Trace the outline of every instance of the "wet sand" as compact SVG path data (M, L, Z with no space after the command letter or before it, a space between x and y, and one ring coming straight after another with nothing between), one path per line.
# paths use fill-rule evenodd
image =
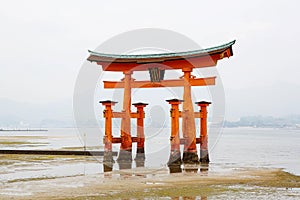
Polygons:
M249 197L255 193L254 197L261 195L267 195L267 197L271 195L277 195L286 196L292 199L300 198L300 177L290 174L279 169L247 169L245 168L235 169L228 172L209 172L194 173L186 172L175 174L169 174L167 169L153 170L155 169L135 168L137 169L124 170L88 175L81 175L69 177L63 177L39 179L35 180L22 179L3 184L0 190L1 195L0 199L6 199L10 198L17 199L129 199L133 198L138 199L143 199L147 197L151 199L157 199L164 197L171 199L181 197L189 199L212 197L220 197L229 198L232 194L237 200L239 196Z
M183 173L171 174L165 164L169 154L168 150L156 152L161 146L168 145L159 141L154 141L149 145L147 161L143 167L138 167L137 163L132 163L133 169L125 169L115 162L112 172L103 172L104 168L101 157L37 155L0 155L0 199L204 199L300 199L300 178L276 168L281 166L285 170L299 175L299 133L280 131L276 135L272 129L268 132L254 129L248 132L238 129L230 129L228 134L224 135L223 142L218 144L211 155L212 159L208 171L192 170L183 169ZM24 147L32 149L66 149L77 150L81 148L76 142L78 139L72 130L63 130L55 132L43 133L37 135L32 135L11 133L0 137L0 146L4 148L14 148L19 149ZM283 133L290 136L288 137L281 137ZM70 131L70 133L63 135L66 131ZM272 146L267 142L272 140ZM253 152L254 144L257 150ZM96 150L102 146L95 146ZM96 145L92 143L90 147Z

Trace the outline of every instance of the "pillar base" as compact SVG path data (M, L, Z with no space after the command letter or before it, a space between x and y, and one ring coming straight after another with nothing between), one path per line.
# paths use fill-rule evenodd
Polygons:
M112 171L114 162L115 162L113 158L113 154L112 151L106 151L104 152L103 161L103 166L104 172L108 172Z
M112 151L105 151L104 154L103 159L103 163L108 164L112 163L113 164L115 162L113 158L113 154Z
M104 172L111 172L113 168L113 166L109 164L105 163L104 162L103 167Z
M181 155L180 151L172 151L170 154L169 160L168 162L168 166L173 165L180 165L182 164Z
M144 167L145 165L145 158L144 147L139 147L141 148L137 148L137 152L135 160L136 164L136 167Z
M187 164L189 165L183 165L183 168L184 172L193 173L197 173L198 171L199 165L197 164L192 164L194 165Z
M124 160L116 162L118 163L119 167L120 170L125 169L132 169L132 162L128 161L125 161Z
M201 165L203 163L204 164L208 164L210 162L209 159L209 155L208 150L200 150L200 159Z
M198 164L199 162L197 152L184 152L183 155L183 160L182 158L183 163L188 164Z
M129 150L121 150L119 151L119 155L117 159L118 162L125 162L123 161L128 162L132 162L132 153L131 149Z
M207 163L201 163L200 166L200 172L207 172L209 169L209 164Z
M173 164L175 165L170 165L168 166L169 168L170 173L181 173L182 171L181 165L180 164L178 165Z
M145 159L145 155L144 148L137 148L137 152L135 160L138 161L144 161Z
M145 160L136 160L135 159L136 167L144 167L145 165Z

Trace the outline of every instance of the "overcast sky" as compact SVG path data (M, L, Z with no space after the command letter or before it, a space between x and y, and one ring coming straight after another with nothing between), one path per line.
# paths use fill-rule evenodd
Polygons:
M0 14L0 98L37 103L45 103L62 99L72 98L75 81L83 61L88 57L88 49L93 50L100 44L113 36L123 32L139 28L158 28L169 29L183 34L197 42L201 47L209 47L222 44L237 39L237 43L233 46L234 56L219 62L218 67L225 90L235 90L264 87L296 85L300 86L299 42L300 29L299 22L300 16L299 12L300 4L298 0L266 1L257 0L247 1L230 0L224 1L161 1L157 0L145 1L82 1L28 0L24 1L9 0L11 1L1 1Z

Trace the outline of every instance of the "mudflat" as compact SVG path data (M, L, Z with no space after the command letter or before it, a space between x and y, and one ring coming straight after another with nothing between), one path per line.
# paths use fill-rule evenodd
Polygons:
M234 169L225 173L223 172L199 172L197 173L185 172L173 174L169 174L167 169L158 169L158 170L142 168L135 168L137 169L121 170L90 175L80 175L68 177L29 179L21 179L6 183L2 185L0 191L1 195L0 199L6 199L10 198L17 199L132 199L159 199L163 197L175 198L180 197L192 199L210 196L229 198L233 195L236 197L251 194L255 197L266 194L271 198L270 194L277 195L286 195L292 198L300 198L300 177L291 174L280 169L252 168L244 168Z

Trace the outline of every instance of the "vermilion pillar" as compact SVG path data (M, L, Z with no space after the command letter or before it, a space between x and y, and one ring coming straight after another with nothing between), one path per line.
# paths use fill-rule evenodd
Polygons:
M196 102L197 105L200 106L200 116L201 114L200 125L200 162L203 163L209 163L208 143L207 126L207 108L211 102L201 101L200 102Z
M113 139L112 132L112 121L113 115L112 106L113 106L118 102L115 102L108 100L106 101L100 101L100 102L104 107L105 105L105 109L103 112L105 120L105 127L104 146L104 159L103 157L104 162L114 162L112 154L112 137Z
M180 115L179 106L183 101L184 100L175 99L171 99L169 100L165 100L171 104L171 124L172 126L171 131L171 135L170 139L171 147L170 157L169 158L168 165L180 165L182 161L181 162L180 144L179 125L179 119Z
M184 93L183 100L182 123L182 129L184 140L184 146L183 159L182 159L184 163L199 163L198 158L196 144L196 130L194 114L194 110L192 102L191 89L191 85L190 83L192 68L183 68L182 70L184 73Z
M124 86L123 107L123 112L124 114L121 120L121 143L119 155L118 160L121 161L121 160L128 161L132 161L132 154L131 156L132 148L131 127L131 116L130 118L131 110L131 76L132 72L130 71L125 71L124 74Z
M144 160L145 158L144 144L145 140L144 131L144 118L145 116L144 111L144 107L145 107L149 104L143 103L136 103L132 104L137 108L137 149L136 160Z

